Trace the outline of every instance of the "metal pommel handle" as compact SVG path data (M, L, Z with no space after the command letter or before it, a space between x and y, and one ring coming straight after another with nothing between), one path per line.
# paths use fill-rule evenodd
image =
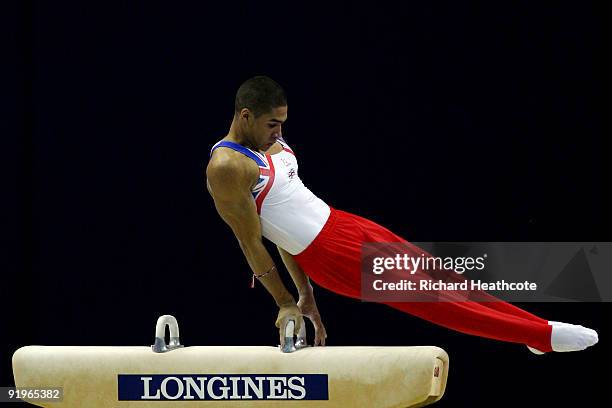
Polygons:
M282 349L282 353L290 353L296 351L296 348L294 342L294 337L295 321L292 319L287 322L285 329L284 338L284 346Z
M153 351L156 353L162 353L183 347L180 343L178 323L175 317L170 315L164 315L159 317L156 324L155 343L151 346ZM165 334L166 326L168 326L170 333L170 340L169 344L165 344Z

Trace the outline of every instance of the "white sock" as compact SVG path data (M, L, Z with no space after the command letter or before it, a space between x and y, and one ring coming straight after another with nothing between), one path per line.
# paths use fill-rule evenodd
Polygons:
M553 351L560 352L580 351L592 346L598 342L598 335L596 331L579 325L563 324L553 324L552 327L551 344Z
M596 331L584 327L580 325L575 325L567 323L555 321L548 321L548 324L552 326L553 328L551 336L551 344L553 351L562 352L576 351L583 350L590 346L595 345L598 341L598 335ZM533 347L527 346L529 350L535 354L541 355L545 353Z
M575 325L567 323L555 321L548 321L548 324L552 326L560 326L564 325L567 326L567 325L571 326L575 326Z

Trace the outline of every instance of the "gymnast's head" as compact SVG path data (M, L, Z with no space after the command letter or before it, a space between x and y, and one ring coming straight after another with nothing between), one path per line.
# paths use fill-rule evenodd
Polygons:
M236 94L233 121L241 135L247 142L260 150L266 151L282 136L281 125L287 120L287 99L284 91L278 83L266 76L255 76L245 81L239 88Z

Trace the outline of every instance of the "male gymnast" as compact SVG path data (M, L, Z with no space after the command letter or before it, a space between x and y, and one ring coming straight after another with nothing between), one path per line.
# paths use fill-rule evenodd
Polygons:
M360 299L360 277L361 245L365 242L408 242L389 230L367 219L331 207L305 187L298 175L298 165L295 154L282 137L282 125L287 119L287 101L283 89L273 80L264 76L256 76L244 82L236 93L234 115L228 134L212 147L206 172L207 186L220 216L232 229L253 273L253 284L257 278L272 296L279 308L276 325L279 329L280 344L284 345L285 326L290 319L294 319L296 334L304 323L302 315L311 320L315 330L314 346L324 346L327 334L315 301L309 278L321 286L339 294ZM536 354L553 351L562 352L583 350L599 341L597 332L582 326L545 320L507 302L449 302L380 302L445 327L465 333L505 341L525 344ZM275 243L282 259L298 291L298 303L283 284L272 259L262 242L262 236Z

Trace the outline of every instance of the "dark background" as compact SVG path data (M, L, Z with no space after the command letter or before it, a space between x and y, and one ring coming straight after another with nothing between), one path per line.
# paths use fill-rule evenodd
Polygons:
M268 74L286 88L290 110L283 134L300 159L300 176L311 189L331 205L373 219L412 241L609 241L611 223L604 196L603 105L598 102L602 92L603 10L590 2L404 2L400 4L329 2L319 6L306 2L127 2L23 2L4 3L3 26L11 43L5 54L8 124L3 124L2 277L0 294L5 321L1 329L0 386L13 386L10 358L23 345L151 345L157 316L171 313L178 318L185 345L276 345L275 305L264 289L249 290L250 272L230 229L221 222L203 185L202 173L211 145L226 134L231 121L235 91L242 81L256 74ZM329 336L328 345L438 345L450 353L451 369L446 395L437 406L585 406L602 391L610 306L602 303L526 304L520 305L545 318L581 324L599 330L600 344L584 352L534 356L524 346L462 335L380 305L361 303L314 288Z

